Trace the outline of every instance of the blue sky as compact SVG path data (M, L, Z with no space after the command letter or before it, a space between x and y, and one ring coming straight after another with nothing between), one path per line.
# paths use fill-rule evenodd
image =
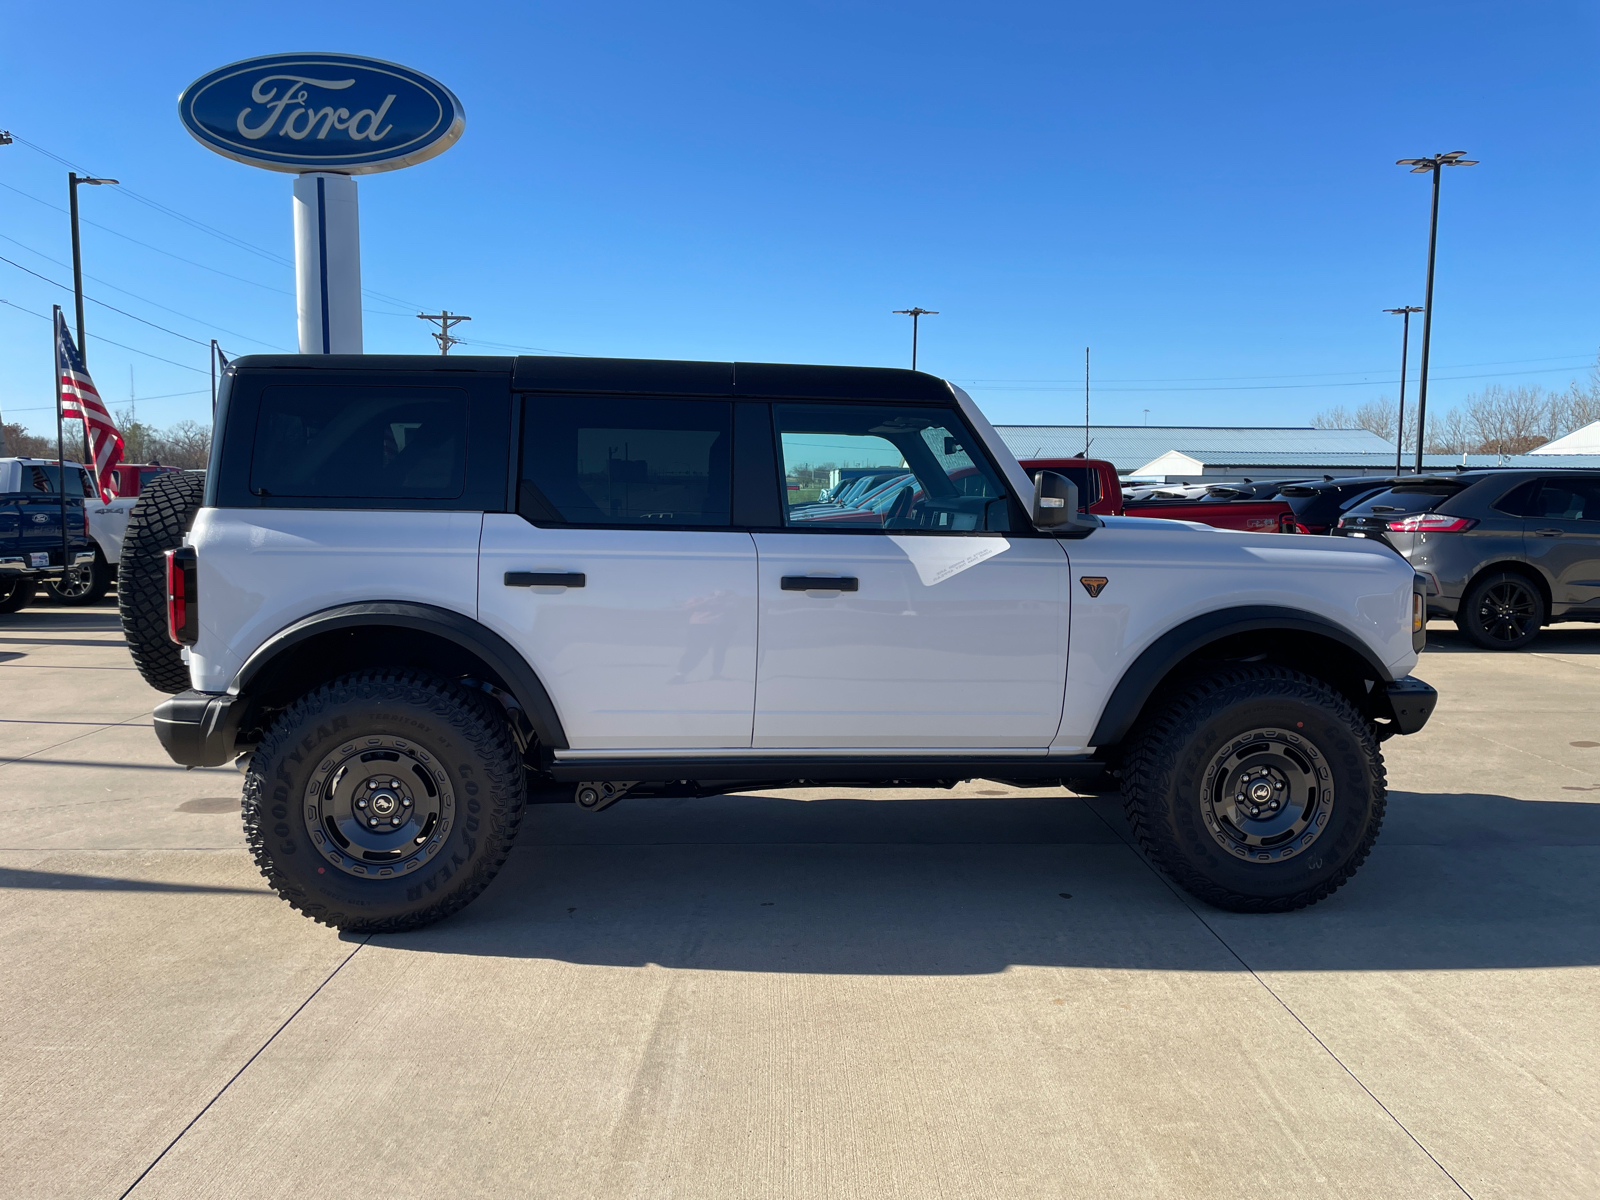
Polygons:
M232 60L282 50L338 50L400 61L441 79L463 99L468 121L461 143L431 163L360 180L367 350L428 353L421 307L471 313L462 335L486 353L513 346L603 355L906 365L910 328L891 309L925 306L921 366L967 385L997 423L1081 421L1083 346L1093 346L1096 421L1162 424L1290 424L1394 390L1400 329L1381 309L1422 301L1429 184L1392 163L1397 158L1462 148L1483 161L1444 180L1431 402L1445 405L1490 382L1554 384L1585 377L1600 340L1594 153L1600 84L1596 8L1577 4L480 4L347 3L310 9L83 2L69 16L33 5L9 9L0 59L0 127L235 239L229 242L111 187L83 192L86 292L166 328L238 353L295 346L290 179L211 154L180 127L174 99L192 78ZM139 416L160 424L208 413L206 366L204 347L89 304L89 364L107 397L145 396ZM66 168L19 143L0 154L0 256L67 282L70 242L64 208ZM39 428L51 423L48 324L25 314L71 298L0 262L0 413Z

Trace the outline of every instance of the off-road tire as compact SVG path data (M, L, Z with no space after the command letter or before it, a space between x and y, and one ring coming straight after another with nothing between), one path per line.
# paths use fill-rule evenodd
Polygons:
M1482 577L1470 587L1461 602L1456 619L1457 626L1473 643L1484 649L1500 651L1524 649L1536 638L1548 614L1540 588L1532 579L1518 571L1501 571ZM1495 610L1502 607L1514 611L1514 615L1499 617Z
M1342 886L1366 859L1381 827L1386 805L1386 775L1379 747L1367 724L1347 699L1319 679L1286 668L1264 666L1223 669L1190 682L1141 722L1123 769L1123 801L1134 836L1150 860L1193 896L1216 907L1239 912L1285 912L1315 903ZM1332 792L1326 825L1302 852L1279 861L1242 860L1223 848L1207 824L1203 778L1208 766L1236 740L1266 728L1286 730L1314 746Z
M52 579L45 585L49 596L54 602L70 606L84 606L96 603L103 598L111 583L111 568L97 547L93 563L85 567L71 568L71 573L77 577L77 586L68 591L64 591L62 585L65 581L61 579ZM82 574L87 573L87 586L83 587L84 580Z
M455 913L483 892L507 859L524 807L522 762L503 711L485 694L426 673L399 670L354 672L316 689L279 714L249 761L241 809L248 846L268 884L295 909L324 924L351 932L394 932L417 929ZM374 740L399 736L430 749L431 760L448 780L443 796L453 794L453 818L436 851L413 869L387 877L358 877L333 864L341 847L308 831L306 796L320 769L325 779L328 761Z
M18 577L7 583L0 583L0 614L14 613L24 608L34 600L37 588L36 580L30 577Z
M130 515L118 568L117 595L122 627L133 661L147 684L169 694L190 688L189 670L181 657L180 647L171 641L167 632L165 551L178 548L202 502L205 478L202 472L164 473L146 482Z

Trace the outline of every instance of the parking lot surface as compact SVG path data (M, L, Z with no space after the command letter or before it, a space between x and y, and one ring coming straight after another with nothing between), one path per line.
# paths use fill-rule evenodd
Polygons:
M1484 654L1438 624L1417 672L1441 691L1439 711L1423 734L1387 742L1391 804L1375 854L1333 898L1294 915L1240 916L1205 908L1171 887L1130 847L1116 801L972 782L951 792L818 790L687 801L627 801L600 815L553 803L533 807L509 865L485 896L455 918L414 935L348 938L302 918L268 892L244 849L232 768L184 771L165 759L150 725L157 694L140 681L109 605L77 610L39 606L0 620L0 1094L7 1099L1 1193L21 1197L713 1197L1595 1197L1600 1184L1600 627L1557 626L1528 653Z

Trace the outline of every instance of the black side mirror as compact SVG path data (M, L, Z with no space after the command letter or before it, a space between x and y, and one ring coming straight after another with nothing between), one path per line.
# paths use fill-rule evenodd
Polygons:
M1085 534L1103 525L1094 515L1079 511L1078 489L1071 480L1057 472L1041 471L1034 476L1034 496L1032 504L1031 519L1036 529Z

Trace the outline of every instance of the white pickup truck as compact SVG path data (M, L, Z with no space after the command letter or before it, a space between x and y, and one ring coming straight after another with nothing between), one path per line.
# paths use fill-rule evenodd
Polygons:
M1422 728L1437 696L1410 674L1423 642L1423 585L1393 553L1354 541L1234 532L1164 520L1096 517L1080 510L1072 482L1044 470L1029 479L964 391L926 374L886 369L591 359L257 356L229 366L218 407L218 444L207 475L157 480L135 514L144 558L166 551L167 574L123 575L124 613L165 603L169 641L129 621L135 657L152 682L178 693L156 710L156 733L177 763L208 766L239 759L246 837L269 884L307 916L350 931L410 929L457 911L486 887L508 853L530 791L568 787L578 806L599 812L623 797L718 794L788 785L946 785L969 778L1120 793L1149 857L1198 898L1232 910L1283 911L1317 901L1343 884L1369 853L1385 809L1381 740ZM871 482L824 493L823 483L847 469Z

